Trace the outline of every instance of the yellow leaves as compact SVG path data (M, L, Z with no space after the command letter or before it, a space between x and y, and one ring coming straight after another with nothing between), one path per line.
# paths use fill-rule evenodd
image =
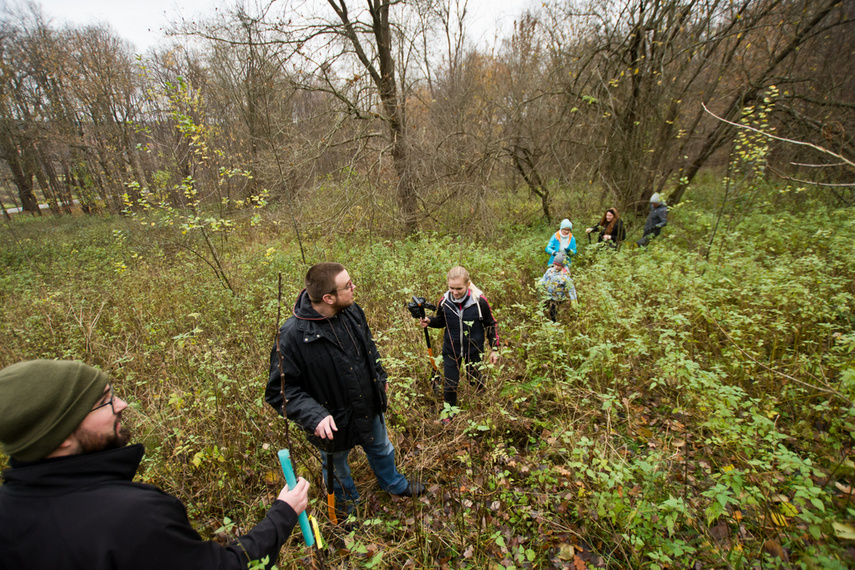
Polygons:
M204 460L204 455L206 455L202 452L199 452L195 453L193 458L190 462L197 468L201 466Z
M268 471L262 478L264 480L264 484L270 487L279 487L279 474L272 471Z
M796 507L791 503L787 502L781 504L780 510L782 515L788 517L792 517L797 516L799 512L797 507Z
M650 439L655 435L650 429L643 426L639 426L636 430L637 435L645 439Z
M784 527L788 525L788 521L786 517L781 514L772 512L770 515L772 521L775 525L780 527Z

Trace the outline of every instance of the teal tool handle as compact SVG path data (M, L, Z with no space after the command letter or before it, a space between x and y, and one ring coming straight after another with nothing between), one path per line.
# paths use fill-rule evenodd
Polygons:
M296 478L293 469L290 457L290 453L288 449L283 449L278 451L278 457L287 483L290 489L294 489L296 485ZM305 511L299 514L298 519L304 539L305 545L310 547L314 545L315 541L307 515Z

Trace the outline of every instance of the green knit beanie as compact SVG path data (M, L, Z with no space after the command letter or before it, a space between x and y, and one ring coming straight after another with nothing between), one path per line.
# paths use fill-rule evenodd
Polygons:
M43 360L36 360L17 363L0 370L0 444L8 455L17 460L28 462L40 460L54 451L80 424L103 394L109 378L106 373L79 362Z

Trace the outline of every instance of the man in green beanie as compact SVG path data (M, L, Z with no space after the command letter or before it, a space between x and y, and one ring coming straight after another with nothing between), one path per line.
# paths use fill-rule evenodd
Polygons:
M142 444L128 445L130 433L122 423L122 413L128 404L113 393L107 374L79 362L38 360L18 363L0 370L0 444L10 459L11 468L4 472L0 493L0 570L51 569L85 570L246 568L249 561L268 558L268 568L276 562L280 550L308 502L308 484L302 477L292 491L284 487L262 521L228 547L203 540L191 525L181 501L151 486L133 481L144 452Z

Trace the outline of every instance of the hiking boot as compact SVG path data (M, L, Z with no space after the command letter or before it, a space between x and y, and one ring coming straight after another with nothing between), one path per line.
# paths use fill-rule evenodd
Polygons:
M421 495L425 493L426 489L424 485L420 482L416 481L410 481L406 489L399 494L399 496L404 497L416 497Z

